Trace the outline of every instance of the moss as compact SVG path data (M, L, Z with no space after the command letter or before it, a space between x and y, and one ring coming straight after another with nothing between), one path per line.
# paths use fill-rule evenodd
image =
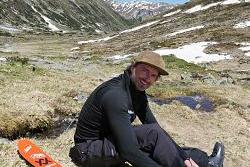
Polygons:
M155 41L149 43L152 47L157 48L166 47L170 48L174 48L178 47L183 44L184 41L180 39L167 39L169 40L159 41L161 42Z
M14 61L9 63L0 65L0 77L1 75L5 77L5 80L25 80L29 80L33 78L35 76L39 75L41 76L46 74L48 72L45 70L40 68L36 68L31 66L27 64L24 63L27 61L21 61L21 63L17 61L17 62Z
M64 56L54 56L52 57L48 57L48 59L58 61L64 61L68 58Z
M13 36L11 33L3 31L0 30L0 36L4 36L11 37Z
M23 116L19 114L15 113L17 114L11 113L12 114L5 113L3 117L3 115L0 116L1 123L0 132L0 136L5 137L10 139L14 139L18 138L27 134L27 132L32 133L42 132L46 130L50 127L52 126L52 120L50 117L41 115L37 115Z
M15 57L11 57L7 58L9 62L10 61L12 64L19 63L19 62L23 65L27 65L29 60L29 59L25 57L13 56Z
M169 55L171 56L163 56L163 58L165 62L166 66L165 65L166 69L176 69L187 72L203 73L212 72L210 71L209 71L205 68L195 64L186 62L187 61L178 58L173 55Z
M162 83L158 83L151 87L147 90L147 94L148 94L154 97L161 98L169 98L183 95L189 95L193 93L192 90L187 88L181 87L177 85L166 84Z

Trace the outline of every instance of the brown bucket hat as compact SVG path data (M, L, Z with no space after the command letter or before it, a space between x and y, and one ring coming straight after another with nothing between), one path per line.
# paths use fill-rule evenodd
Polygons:
M137 63L144 63L149 65L157 69L158 71L159 69L159 74L162 75L166 75L170 74L165 70L165 63L162 57L157 53L150 51L145 51L141 52L135 59L134 62Z

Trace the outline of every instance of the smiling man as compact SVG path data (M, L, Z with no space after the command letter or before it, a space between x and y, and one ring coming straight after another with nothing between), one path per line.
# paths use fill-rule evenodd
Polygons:
M148 103L145 91L147 89L156 82L160 75L169 75L165 68L165 63L159 54L149 51L145 51L140 54L124 72L124 74L105 82L95 89L85 103L80 114L74 138L75 146L70 149L70 156L75 164L86 167L105 167L114 166L118 167L123 166L125 161L137 167L215 167L223 167L224 147L221 143L216 143L212 155L208 157L205 152L195 148L183 148L177 145L171 137L160 127L150 109ZM135 126L131 125L137 115L143 125Z

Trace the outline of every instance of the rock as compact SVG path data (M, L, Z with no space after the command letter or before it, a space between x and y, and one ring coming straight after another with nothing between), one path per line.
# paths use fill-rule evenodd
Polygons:
M181 74L181 80L183 80L191 82L192 80L192 75L189 73L185 73Z
M4 57L0 57L0 63L5 62L8 60Z
M218 82L218 84L223 84L221 85L230 84L235 84L236 83L234 79L227 73L221 73L220 76L222 77Z
M233 84L236 82L231 78L227 78L225 77L218 81L218 82L220 85Z
M244 59L242 58L237 61L241 64L250 64L250 59Z
M6 138L4 138L0 137L0 144L8 144L12 141L10 140L9 140Z
M87 96L82 93L79 94L73 98L75 100L80 103L83 103L87 100L88 96Z
M209 73L209 74L201 78L202 81L206 83L211 85L216 84L217 84L217 80L213 75Z

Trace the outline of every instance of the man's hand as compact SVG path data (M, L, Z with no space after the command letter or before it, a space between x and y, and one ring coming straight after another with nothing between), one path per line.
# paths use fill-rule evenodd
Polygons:
M191 158L189 159L184 161L185 167L199 167Z

